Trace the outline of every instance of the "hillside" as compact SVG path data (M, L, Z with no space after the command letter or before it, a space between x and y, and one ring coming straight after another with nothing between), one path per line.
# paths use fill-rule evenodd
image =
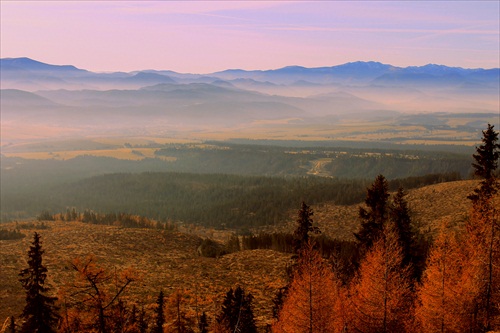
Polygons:
M77 257L84 258L92 253L104 268L119 271L128 267L133 268L141 279L133 283L125 297L134 300L139 304L152 304L160 288L168 295L177 289L188 289L196 293L200 307L213 318L214 310L230 286L241 285L255 296L254 304L257 321L261 328L270 318L272 305L271 301L276 289L282 286L286 278L285 268L290 256L270 250L243 251L226 255L218 259L199 257L196 250L200 242L198 235L224 239L224 233L198 228L181 228L182 232L169 232L150 229L128 229L111 226L92 225L79 222L47 222L51 229L21 229L28 237L21 240L0 241L0 264L4 273L0 288L0 320L12 314L19 314L23 305L22 291L17 274L26 264L26 253L35 230L42 234L43 246L46 252L44 259L49 269L49 280L55 290L74 279L74 273L69 267L69 262ZM423 229L435 229L445 220L459 225L466 218L469 207L466 197L476 185L477 181L460 181L433 185L409 191L408 200L415 222ZM360 205L342 206L323 204L313 207L315 220L324 233L334 238L351 239L358 226L357 213ZM281 231L293 231L296 211L291 211L290 223L281 227ZM2 226L13 229L14 223L9 223Z
M263 325L270 316L274 291L284 284L285 268L289 255L265 250L248 251L231 254L218 259L199 257L196 252L199 241L198 237L176 232L165 233L151 229L127 229L110 226L91 225L78 222L52 222L47 230L23 230L28 236L21 240L0 241L0 264L3 278L0 284L0 321L12 314L19 315L22 309L24 300L23 292L17 275L22 268L26 267L27 253L34 231L41 233L45 253L44 261L49 270L49 282L56 291L64 284L74 280L74 273L68 264L77 257L84 258L92 253L101 266L109 270L121 270L129 267L134 269L140 278L133 284L124 297L145 305L153 304L158 293L162 288L167 296L177 289L197 290L199 306L213 318L214 309L230 287L240 285L254 295L255 314L259 325Z
M435 184L407 191L408 194L406 198L411 211L413 223L422 230L434 232L444 221L451 223L451 225L459 225L463 223L467 217L470 207L470 203L467 197L472 192L478 181L470 180ZM313 219L324 234L332 238L336 238L346 240L354 240L353 233L357 231L359 226L358 215L360 204L348 205L336 205L332 203L325 203L311 206L314 212ZM291 211L289 217L289 223L279 226L265 227L259 230L269 232L273 231L288 232L293 232L295 227L296 211ZM500 196L496 199L500 200Z

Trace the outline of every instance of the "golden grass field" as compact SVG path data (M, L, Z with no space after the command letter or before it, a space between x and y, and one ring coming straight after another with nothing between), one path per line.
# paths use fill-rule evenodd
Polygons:
M18 157L28 159L48 159L65 160L74 158L80 156L86 156L109 157L126 160L142 160L146 158L154 158L156 157L163 160L171 161L175 161L175 157L159 156L155 156L155 152L159 149L151 148L117 148L115 149L107 149L85 150L75 150L48 152L31 152L9 153L3 154L7 157Z
M155 148L166 144L199 144L207 140L223 141L230 139L269 140L334 141L359 142L390 142L394 144L413 144L436 145L440 144L473 146L479 143L480 130L470 132L467 125L473 122L496 123L499 119L494 115L477 117L429 113L444 125L431 128L410 119L408 124L397 117L365 120L362 115L345 119L326 121L322 123L309 123L305 120L296 118L267 121L256 120L252 123L238 125L231 127L208 127L196 129L183 129L167 134L162 130L155 128L144 128L140 134L126 136L110 133L105 135L83 136L79 134L78 129L41 127L33 128L28 125L16 124L2 123L2 137L0 141L3 156L41 159L68 159L83 155L106 156L122 159L137 160L154 156ZM97 144L94 149L81 149L71 144L71 137ZM425 118L426 114L414 115Z
M375 126L371 124L359 124L355 124L364 128L362 132L355 131L355 125L340 126L336 128L298 127L294 129L289 128L269 127L220 131L205 131L184 139L153 137L125 138L98 138L89 140L96 143L101 143L111 146L106 148L84 149L76 149L68 147L43 148L34 141L13 146L4 146L2 154L7 157L19 157L29 159L49 159L66 160L85 155L110 157L127 160L139 160L156 157L168 160L175 160L174 158L165 156L157 157L154 153L160 148L145 148L139 146L155 144L160 145L176 143L201 145L203 140L247 139L320 141L337 140L349 142L356 142L360 141L375 142L392 140L393 143L406 144L415 144L436 145L441 144L475 146L478 142L476 136L471 133L447 130L429 131L422 127L403 128L399 131L390 126ZM127 143L131 144L133 148L123 147Z

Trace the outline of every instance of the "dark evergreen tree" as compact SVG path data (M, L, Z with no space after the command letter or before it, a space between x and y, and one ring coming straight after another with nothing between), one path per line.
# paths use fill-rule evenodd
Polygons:
M6 328L5 333L16 333L16 327L15 320L14 316L10 316L8 320L9 320L9 323L7 327Z
M298 213L297 223L297 227L294 233L294 250L297 254L303 246L308 243L309 237L309 231L318 234L320 233L319 227L313 226L313 218L312 220L313 213L312 209L304 202L302 202L301 208Z
M222 309L221 312L217 318L217 323L226 324L231 332L250 333L256 333L257 331L253 314L252 303L253 297L250 293L246 295L243 289L239 286L233 291L232 288L228 291L222 305Z
M137 308L135 304L133 304L130 314L129 319L130 324L136 324L137 320Z
M389 196L388 187L388 183L386 179L383 175L378 175L371 187L367 189L367 195L365 201L365 203L368 209L361 207L359 208L359 216L362 220L360 232L354 234L359 243L363 246L365 250L368 250L377 239L381 236L384 226L384 225L388 218L388 200Z
M413 254L412 251L412 245L414 241L414 233L412 228L409 208L405 198L406 194L401 186L394 196L390 208L390 218L402 249L403 259L403 264L405 265L411 262Z
M474 202L477 202L481 197L485 198L489 198L497 192L498 186L495 175L495 171L498 166L498 160L500 156L500 144L498 144L498 132L494 131L494 126L489 124L486 130L481 132L484 134L482 140L483 144L476 148L476 154L472 154L475 162L471 163L474 169L474 175L483 179L479 188L475 189L473 194L468 197Z
M19 280L26 292L26 304L20 317L25 319L20 332L33 333L31 332L44 333L49 333L56 332L55 328L59 319L55 302L58 298L45 295L50 289L44 284L47 277L47 269L42 262L42 256L44 252L42 249L39 234L35 232L33 241L28 252L28 268L21 270L20 274L21 278Z
M235 303L234 292L232 288L230 288L228 292L227 292L222 304L220 314L216 317L216 321L219 323L224 323L233 328L237 320L237 318L234 313Z
M280 312L283 306L289 287L288 285L279 289L278 290L273 300L272 316L274 319L278 319L279 315Z
M199 333L208 333L208 329L209 325L208 324L208 320L207 316L205 312L203 312L199 319L198 328L199 329Z
M483 136L482 140L483 144L476 148L476 154L472 154L475 161L472 165L474 168L474 174L482 178L487 179L494 177L494 172L498 166L498 164L500 145L496 142L498 142L498 133L494 129L494 125L488 124L487 130L483 131L482 130Z
M151 331L151 333L163 333L163 327L165 323L164 308L164 295L163 291L160 291L156 302L157 306L155 310L156 319L155 320L155 324Z
M139 311L138 324L137 322L138 329L140 333L146 333L148 328L148 324L145 317L145 311L143 307L142 306L140 313Z

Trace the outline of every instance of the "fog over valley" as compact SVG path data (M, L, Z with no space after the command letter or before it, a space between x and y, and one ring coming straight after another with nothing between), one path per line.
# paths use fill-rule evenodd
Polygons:
M27 58L3 58L1 62L2 145L42 137L74 137L117 134L182 136L183 131L190 137L193 131L201 132L198 138L215 138L215 132L224 133L229 137L253 138L271 127L287 134L273 139L311 136L318 140L337 139L347 136L345 132L341 135L321 127L328 125L332 130L348 123L350 127L369 121L389 122L394 125L448 126L454 128L458 126L475 129L484 127L485 121L478 121L475 117L479 114L496 114L499 109L499 69L467 69L434 65L401 68L376 62L354 62L331 67L311 68L292 66L279 69L254 71L232 70L203 74L189 74L163 70L147 70L135 72L95 73L68 65L50 65ZM445 113L457 118L457 114L476 114L469 121L451 122L445 120L435 121L436 117L442 118ZM324 134L311 135L306 129L317 128Z

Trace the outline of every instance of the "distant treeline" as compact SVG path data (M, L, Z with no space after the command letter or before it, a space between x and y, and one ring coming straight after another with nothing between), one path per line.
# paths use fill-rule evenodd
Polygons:
M294 253L294 236L290 233L260 233L255 235L246 235L242 236L242 250L269 249L286 253ZM342 251L349 252L356 252L353 250L357 247L357 243L353 241L346 241L337 239L333 239L322 234L313 238L315 249L320 253L322 257L327 258L331 257L332 255L336 255Z
M213 174L157 173L125 173L97 176L62 186L50 188L39 192L36 201L18 197L19 201L1 203L16 206L20 209L31 209L34 215L46 210L52 213L65 211L67 207L75 207L78 211L109 212L121 212L125 214L139 215L158 221L178 221L210 227L244 229L258 226L278 224L289 218L289 209L295 209L300 202L305 201L311 204L330 202L340 205L347 205L359 203L364 199L369 182L362 180L342 180L318 177L266 177ZM390 187L394 190L401 186L406 189L446 181L460 180L459 173L448 173L394 180L390 183Z
M337 179L344 184L349 184L353 178L357 188L365 188L367 181L382 173L389 179L416 177L423 177L427 174L452 174L455 179L468 177L470 173L470 155L442 152L337 147L325 146L306 147L304 142L301 146L274 146L267 144L237 144L225 142L208 142L196 144L171 144L161 145L155 144L156 158L145 158L141 160L122 160L109 157L81 156L66 160L49 159L45 160L26 159L1 155L1 180L0 187L1 221L31 218L44 209L54 212L63 210L67 207L77 206L81 212L88 208L106 212L115 211L124 211L120 202L112 205L108 203L97 206L84 206L89 202L75 199L81 197L78 186L89 187L97 176L113 174L168 173L224 174L241 176L294 178L293 182L301 183L301 177L307 177L313 169L322 175ZM171 205L167 203L165 207L150 203L138 213L134 210L141 202L134 202L128 211L156 218L180 218L184 215L171 209ZM320 195L320 200L335 200L339 203L347 203L361 200L351 189L352 185L337 186L327 197ZM191 206L204 206L203 202L190 201ZM119 189L123 184L106 184L113 189ZM304 197L309 202L314 203L315 198ZM286 202L282 203L277 202L279 206L289 206ZM210 223L214 225L219 225L228 221ZM133 149L137 147L128 144L126 148ZM338 202L345 197L350 198L343 202ZM248 210L253 216L255 208ZM191 220L200 221L198 215ZM111 198L116 198L118 194L112 193ZM144 200L143 196L138 194L138 199ZM219 204L222 200L212 199ZM243 214L237 213L239 220ZM143 192L142 185L137 187ZM248 196L247 190L243 195ZM221 184L223 188L228 184Z
M188 147L184 145L171 145L157 151L156 156L176 157L176 161L172 163L176 171L200 173L222 173L246 175L287 175L306 176L315 160L327 158L332 159L330 163L326 164L323 171L332 177L340 178L372 179L379 174L383 174L390 179L417 176L433 173L439 173L458 172L464 177L470 173L470 155L459 154L446 152L435 152L411 150L361 149L338 147L285 147L258 145L232 144L216 142L210 142L205 146L198 146Z
M97 213L91 210L86 210L82 213L78 212L75 208L72 208L60 213L52 214L47 211L43 211L36 217L39 221L79 221L85 223L101 225L110 225L128 228L152 228L164 230L176 230L177 226L173 223L169 222L161 222L150 219L146 217L124 213ZM41 226L46 225L42 222ZM20 224L21 228L24 224Z
M0 229L0 240L12 240L21 239L25 237L26 236L17 229L12 230L1 228Z

